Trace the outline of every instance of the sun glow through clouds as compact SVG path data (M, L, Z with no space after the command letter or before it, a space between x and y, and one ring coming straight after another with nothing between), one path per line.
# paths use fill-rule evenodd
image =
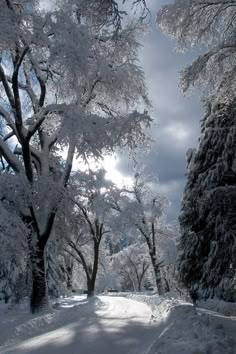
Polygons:
M120 173L117 168L117 165L119 161L119 159L118 159L113 156L105 156L103 162L102 161L102 166L104 167L107 172L106 174L106 178L111 180L119 187L121 187L125 185L127 186L131 186L132 184L132 178L128 176L125 176Z
M102 160L98 162L91 159L86 163L82 160L75 160L73 164L73 170L78 170L85 171L90 168L93 170L95 170L99 168L103 168L107 171L106 176L106 178L110 180L114 183L120 188L124 186L131 186L132 184L132 178L128 176L124 176L117 168L118 163L119 159L113 155L111 156L106 155Z

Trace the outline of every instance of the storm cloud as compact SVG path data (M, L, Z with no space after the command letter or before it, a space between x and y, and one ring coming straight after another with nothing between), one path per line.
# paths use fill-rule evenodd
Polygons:
M151 31L145 35L141 52L141 64L145 71L147 86L152 105L150 113L154 120L154 125L150 133L155 141L149 154L143 158L146 173L158 176L159 180L159 189L169 198L171 205L167 212L168 221L172 221L178 217L181 199L186 177L186 172L185 168L186 162L186 153L188 149L197 146L200 129L200 120L204 114L199 93L195 92L185 98L179 86L180 71L196 57L197 53L184 54L175 52L175 43L161 33L155 22L155 15L160 7L160 1L149 1L149 6L153 17ZM131 170L129 160L123 156L120 159L117 167L123 175L129 175Z

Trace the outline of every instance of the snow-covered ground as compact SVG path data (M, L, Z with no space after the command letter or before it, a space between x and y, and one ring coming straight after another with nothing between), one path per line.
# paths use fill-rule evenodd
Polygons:
M88 302L84 296L75 296L58 300L54 305L52 311L38 316L29 314L26 309L7 311L5 306L0 307L0 354L25 354L29 353L36 354L93 354L219 354L236 354L236 348L235 336L236 330L236 317L226 315L218 310L224 307L218 305L216 313L212 302L210 311L206 305L196 311L191 304L180 300L155 296L126 294L125 298L119 294L119 296L100 296Z

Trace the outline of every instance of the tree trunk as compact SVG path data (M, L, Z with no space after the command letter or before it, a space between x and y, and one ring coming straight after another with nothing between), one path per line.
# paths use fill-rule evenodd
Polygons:
M165 283L165 292L169 292L170 290L170 288L169 283L165 277L163 277L163 279Z
M72 290L73 289L72 274L72 268L71 266L67 266L66 268L67 274L67 288L68 290Z
M5 294L4 295L4 303L7 304L8 304L10 298L11 297Z
M88 290L87 297L89 298L94 296L95 288L95 281L94 283L92 279L88 279L90 280L87 280L87 292Z
M138 281L138 291L141 292L141 281L142 280Z
M153 260L153 265L155 276L155 280L158 294L160 295L164 295L162 294L164 293L162 284L160 268L158 264L156 264L156 259Z
M152 264L154 272L156 287L157 287L157 291L159 295L163 295L164 292L163 289L161 277L160 266L157 262L156 255L156 250L152 248L150 243L147 238L147 243L149 248L149 252L151 259Z
M31 257L32 257L32 281L31 306L31 312L34 313L40 312L42 310L48 307L48 301L47 286L46 279L45 260L44 247L43 247L38 244L36 249L33 253Z
M95 241L94 242L94 259L93 263L92 274L90 279L87 279L88 293L88 297L90 297L94 296L95 290L95 285L97 274L98 269L99 253L99 242Z

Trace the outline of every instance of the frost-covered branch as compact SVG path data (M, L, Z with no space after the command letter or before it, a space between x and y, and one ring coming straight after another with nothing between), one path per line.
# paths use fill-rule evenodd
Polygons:
M23 122L22 114L21 101L19 91L19 83L18 81L19 71L23 60L29 50L29 46L25 46L25 47L20 54L18 47L16 50L16 54L15 59L13 56L13 62L14 68L12 76L12 87L14 98L14 104L15 122L17 131L20 138L20 139L24 139L23 130L22 132Z
M0 80L3 84L7 97L13 111L15 105L13 93L8 83L8 81L3 68L0 61Z
M30 53L30 61L36 77L39 83L40 87L40 96L38 102L38 107L43 107L45 101L46 95L46 84L44 79L43 78L42 74L36 61Z
M2 155L12 169L17 173L24 173L24 171L23 167L20 162L16 157L2 138L0 138L0 151Z
M31 138L39 129L47 117L48 114L57 114L59 115L63 113L66 109L65 105L61 105L53 104L40 109L40 111L31 117L27 119L28 129L27 135Z
M88 278L89 280L91 277L91 273L84 256L80 249L77 246L73 241L69 240L68 239L68 244L71 248L71 249L75 251L75 252L79 258L78 261L82 264ZM77 257L74 257L74 254L72 253L74 258L77 260Z
M11 116L11 114L2 107L0 105L0 115L5 119L7 124L12 130L17 137L17 133L14 121Z
M195 84L199 84L206 92L209 96L209 91L220 100L229 101L233 99L235 94L235 68L236 46L235 35L236 1L219 0L213 1L191 0L176 0L173 4L163 6L159 12L157 19L161 29L169 35L175 38L180 49L185 51L195 46L201 47L203 45L206 49L206 53L200 56L182 72L181 84L184 91ZM231 75L227 74L231 71Z

